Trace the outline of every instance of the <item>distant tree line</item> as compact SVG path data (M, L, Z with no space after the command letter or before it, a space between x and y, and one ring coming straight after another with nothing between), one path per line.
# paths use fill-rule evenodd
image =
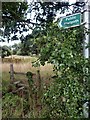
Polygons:
M3 57L8 56L12 54L11 46L3 45L5 46L0 46L0 54L1 58L5 58Z
M33 43L33 41L29 39L27 38L29 37L26 38L27 42L25 42L15 43L14 45L10 46L5 45L1 46L0 47L0 54L1 58L4 58L6 56L13 55L11 54L16 55L21 55L25 56L25 55L29 56L34 54L38 55L38 53L39 53L37 49L37 45Z

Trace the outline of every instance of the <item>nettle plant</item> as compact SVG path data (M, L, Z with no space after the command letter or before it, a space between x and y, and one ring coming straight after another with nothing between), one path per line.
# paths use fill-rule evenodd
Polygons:
M72 117L76 118L79 117L83 117L82 107L84 100L85 100L90 96L85 96L86 93L88 89L87 84L86 82L86 86L84 81L83 83L84 78L87 82L88 79L90 79L90 75L89 72L86 72L86 69L90 70L89 69L90 63L89 59L86 59L83 55L83 40L85 36L85 30L84 26L80 26L76 28L64 29L59 29L56 23L50 25L48 25L50 26L40 32L39 33L37 29L37 33L35 39L35 43L37 44L39 53L40 53L39 58L39 62L41 65L45 65L45 62L51 63L55 66L54 67L53 69L56 74L56 79L55 77L53 85L48 88L48 89L44 94L43 104L45 105L47 109L45 113L44 112L44 116L53 117L58 117L67 118Z

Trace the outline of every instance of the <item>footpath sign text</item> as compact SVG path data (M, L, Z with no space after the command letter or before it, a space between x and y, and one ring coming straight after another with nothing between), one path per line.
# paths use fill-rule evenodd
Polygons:
M75 14L63 17L59 20L58 26L64 28L68 28L78 26L81 24L81 15L82 14L78 13L76 14Z

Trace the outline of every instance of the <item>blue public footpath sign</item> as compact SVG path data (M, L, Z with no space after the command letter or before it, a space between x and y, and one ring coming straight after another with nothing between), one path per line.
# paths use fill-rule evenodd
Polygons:
M81 24L81 15L82 14L78 13L76 14L75 14L67 16L60 18L58 25L60 28L65 28L63 29L68 28L69 28L73 27L78 26Z

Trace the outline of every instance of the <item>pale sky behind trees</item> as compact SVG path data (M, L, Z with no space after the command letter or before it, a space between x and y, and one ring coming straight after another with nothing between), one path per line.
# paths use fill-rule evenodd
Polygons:
M5 42L1 42L0 44L3 46L4 45L10 46L11 44L11 46L15 44L15 43L19 43L20 41L19 40L9 41L9 42L8 44L7 39ZM61 1L67 1L71 3L69 4L75 3L77 1L75 0L63 0ZM26 0L28 1L29 4L30 2L30 0ZM26 32L24 35L27 34ZM59 17L58 14L57 17ZM27 17L29 17L28 15Z

